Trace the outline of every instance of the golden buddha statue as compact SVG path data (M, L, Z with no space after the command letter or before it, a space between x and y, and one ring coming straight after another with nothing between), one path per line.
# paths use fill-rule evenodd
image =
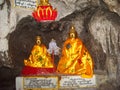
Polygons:
M33 48L30 55L28 60L24 60L25 67L26 66L34 67L41 68L53 68L54 66L53 61L52 63L52 59L50 55L47 51L47 49L41 42L41 37L39 36L37 36L36 41L36 43Z
M93 62L91 57L88 51L85 46L84 46L82 42L77 36L77 31L76 33L75 28L73 25L70 30L69 37L64 43L62 51L62 55L59 61L57 69L57 72L63 74L70 74L74 75L72 74L77 75L75 74L79 75L84 78L91 78L93 75Z
M49 0L40 0L40 6L50 6Z

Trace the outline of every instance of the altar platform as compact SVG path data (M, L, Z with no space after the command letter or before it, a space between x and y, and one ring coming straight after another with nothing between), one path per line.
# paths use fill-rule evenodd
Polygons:
M97 84L96 80L96 76L95 74L92 78L88 79L90 78L82 78L78 75L40 75L36 76L22 76L16 77L16 90L96 90Z

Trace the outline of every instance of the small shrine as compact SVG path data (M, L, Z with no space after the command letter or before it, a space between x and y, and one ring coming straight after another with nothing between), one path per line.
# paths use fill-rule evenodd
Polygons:
M62 44L61 48L57 45L56 38L51 38L51 40L49 43L49 48L47 48L47 45L43 44L43 37L45 37L38 34L38 35L34 37L34 40L35 42L32 48L28 57L26 58L24 58L24 65L21 72L21 76L17 77L16 80L16 90L23 90L21 89L28 90L44 90L42 89L49 90L55 90L68 88L72 88L91 87L95 87L96 83L96 81L94 73L94 69L93 60L89 52L85 46L82 41L78 36L76 29L74 25L71 25L69 29L69 31L66 36L67 38ZM32 16L36 22L37 23L39 24L41 22L53 21L56 19L57 15L57 10L52 7L48 0L40 0L40 3L34 11L33 10ZM58 56L59 57L58 64L55 64L56 58L54 57Z
M70 29L67 40L65 41L61 52L63 53L59 56L61 56L57 66L55 65L54 60L55 60L54 55L59 55L60 51L58 50L60 49L57 45L54 39L53 38L49 44L49 49L47 50L46 46L42 44L42 40L40 36L37 36L36 39L36 44L34 45L30 55L29 58L24 60L24 64L25 64L21 73L22 76L16 78L16 84L17 90L21 89L28 90L30 89L35 90L43 90L41 89L50 90L54 90L70 88L80 88L87 87L87 88L96 86L96 78L93 71L94 66L93 65L93 61L88 51L82 42L77 36L77 33L74 26L73 25Z
M32 14L32 15L38 22L45 21L54 21L56 19L57 15L57 11L58 10L54 9L53 8L49 2L48 0L40 0L40 3L37 7Z

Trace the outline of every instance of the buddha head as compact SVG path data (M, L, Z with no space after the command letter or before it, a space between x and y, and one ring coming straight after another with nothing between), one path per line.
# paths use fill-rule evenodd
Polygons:
M36 43L37 45L41 45L41 38L42 37L38 36L36 38Z
M77 36L77 32L75 31L75 27L72 25L70 29L69 36L69 38L76 38Z

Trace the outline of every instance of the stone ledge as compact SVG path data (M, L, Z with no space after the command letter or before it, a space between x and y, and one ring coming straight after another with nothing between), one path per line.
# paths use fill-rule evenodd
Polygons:
M24 76L24 77L22 76L16 77L16 90L68 90L66 89L73 90L80 90L78 89L85 90L96 90L97 84L96 82L97 78L96 80L96 75L92 76L94 77L90 79L86 78L81 78L80 76L76 75L71 75L67 76L63 75L42 75L38 76Z

